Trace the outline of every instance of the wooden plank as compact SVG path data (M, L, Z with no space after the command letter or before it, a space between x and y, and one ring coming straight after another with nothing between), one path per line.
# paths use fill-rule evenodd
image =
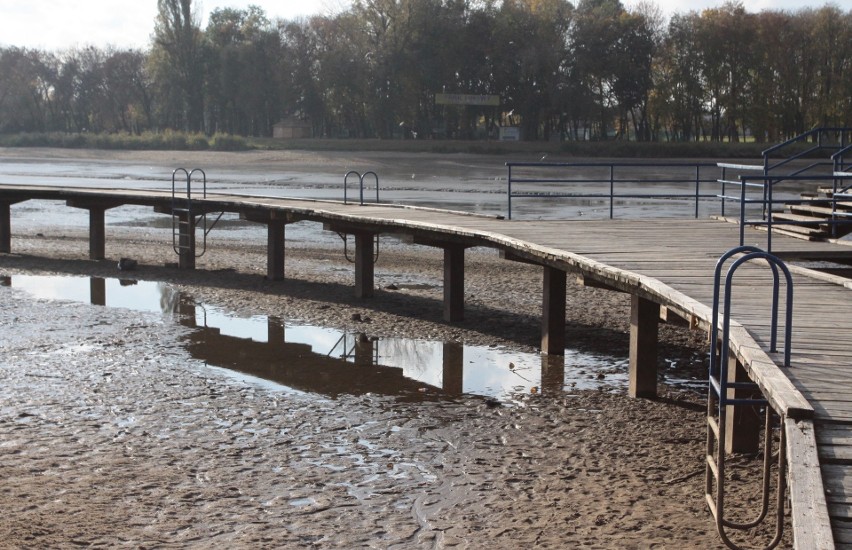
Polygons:
M818 458L813 424L809 421L797 421L789 418L784 421L789 483L789 497L791 504L791 517L793 529L793 537L797 548L830 549L835 547L828 507L822 482L822 475Z

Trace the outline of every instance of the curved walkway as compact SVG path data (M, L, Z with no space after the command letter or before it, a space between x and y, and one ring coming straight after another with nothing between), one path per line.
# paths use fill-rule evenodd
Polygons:
M655 392L656 370L655 342L657 318L673 314L689 322L690 327L708 330L711 321L712 275L717 257L738 244L738 227L711 220L510 221L462 213L384 205L354 206L340 203L210 194L196 204L209 211L238 212L243 218L269 225L269 275L283 277L285 224L305 220L324 224L325 228L355 235L364 259L356 269L356 293L368 297L372 291L372 235L383 233L404 234L415 242L445 249L445 318L452 320L463 315L464 248L480 245L497 249L507 258L541 265L544 269L543 351L557 351L564 342L564 274L575 274L581 282L631 294L635 309L631 342L631 394L648 393L649 378ZM830 278L799 269L794 270L794 306L791 368L782 369L778 355L768 352L770 293L766 273L757 266L747 266L736 282L732 318L739 322L732 331L731 350L783 420L787 436L788 470L794 537L797 548L828 548L852 544L852 485L852 347L852 291ZM0 252L9 251L11 230L9 204L32 199L66 200L68 205L91 211L91 256L103 255L103 210L125 204L149 205L163 213L171 213L171 193L0 185ZM851 247L775 237L772 252L784 259L852 258ZM762 245L765 233L747 233L747 243Z

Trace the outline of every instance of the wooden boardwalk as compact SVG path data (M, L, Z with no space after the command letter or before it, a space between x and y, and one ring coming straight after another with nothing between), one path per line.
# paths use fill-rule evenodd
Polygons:
M269 274L283 276L284 225L304 220L322 223L327 228L360 236L362 265L356 267L356 292L369 297L372 289L372 235L383 233L405 234L415 242L445 249L445 317L450 320L463 316L463 249L476 245L499 249L507 258L539 264L545 269L543 296L543 351L558 350L565 333L558 303L562 287L562 319L564 324L564 274L575 274L586 283L632 294L635 308L651 304L688 321L691 327L708 330L712 316L713 272L717 258L738 244L738 228L732 224L710 220L513 221L434 210L375 205L344 205L340 203L210 194L200 203L206 210L236 212L247 219L269 225ZM796 547L805 548L852 547L852 315L852 291L836 278L793 268L794 294L791 368L780 368L781 358L768 350L771 276L765 266L750 264L738 272L733 294L731 349L781 417L787 434L788 478ZM170 193L39 187L0 186L0 252L9 251L12 231L9 204L32 199L66 200L69 205L91 210L91 256L103 255L103 209L126 204L149 205L164 213L170 209ZM772 252L785 260L810 259L852 259L852 247L825 243L813 243L775 235ZM641 350L631 350L631 392L641 395L643 382ZM766 233L748 230L746 243L763 246ZM654 308L652 317L655 324L661 310ZM644 329L635 327L641 345Z

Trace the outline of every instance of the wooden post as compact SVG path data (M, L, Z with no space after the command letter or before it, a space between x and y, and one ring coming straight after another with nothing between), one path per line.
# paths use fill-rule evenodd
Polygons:
M566 310L566 272L558 269L545 266L543 274L542 337L542 353L550 355L564 355L565 346Z
M660 311L659 304L632 294L631 301L631 318L629 364L629 396L634 397L643 397L652 398L657 396L657 367L658 327Z
M267 256L267 280L283 280L285 277L285 233L286 223L282 220L270 220L267 224L268 235Z
M116 204L108 201L103 201L80 199L72 199L65 202L69 207L85 209L89 211L89 258L93 260L103 260L105 257L105 210L119 206L120 203Z
M724 444L726 453L755 453L759 451L760 443L760 430L763 423L762 414L757 406L730 406L726 408L726 435ZM728 362L728 381L733 382L751 382L743 365L734 357L729 357ZM755 390L728 388L728 398L746 399L751 398L760 398L760 392Z
M374 233L355 233L355 292L356 298L368 298L374 296Z
M102 206L88 206L89 214L89 223L90 227L89 244L89 258L92 260L103 260L105 257L105 212L106 208Z
M444 279L443 284L444 306L443 319L448 322L455 322L462 321L464 317L464 293L465 247L456 245L444 247Z
M456 343L443 343L443 371L442 386L444 391L450 395L461 395L463 392L463 370L464 366L463 359L463 345Z
M4 201L0 203L0 253L11 253L11 203Z
M179 229L178 242L179 258L178 267L181 269L195 269L196 265L195 221L195 217L189 212L181 212L179 215L178 225Z

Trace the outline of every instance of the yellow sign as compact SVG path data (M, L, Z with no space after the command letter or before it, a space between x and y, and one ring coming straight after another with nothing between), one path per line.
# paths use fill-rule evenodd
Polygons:
M465 105L488 106L499 106L500 102L500 95L494 95L460 94L450 94L440 93L435 95L435 103L439 105Z

